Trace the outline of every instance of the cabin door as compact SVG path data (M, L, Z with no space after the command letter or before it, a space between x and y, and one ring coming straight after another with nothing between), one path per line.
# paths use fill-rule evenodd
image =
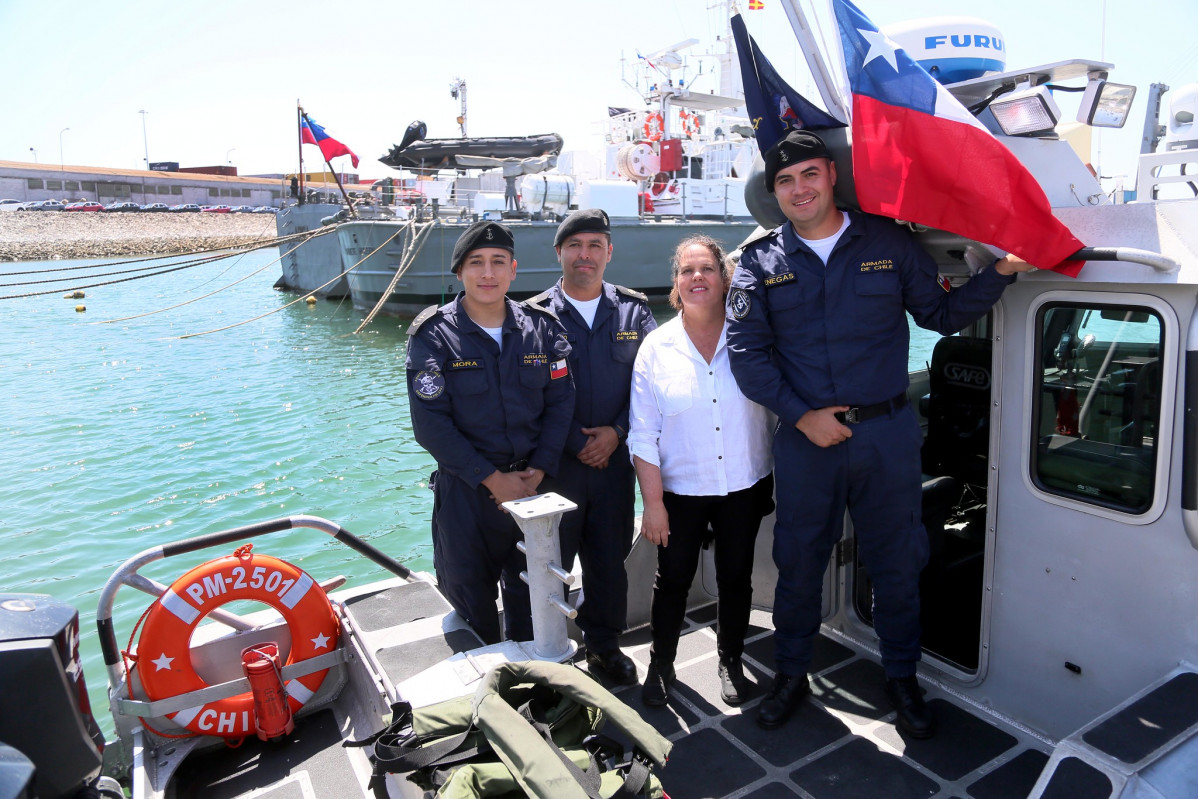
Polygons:
M968 675L978 672L983 614L984 574L987 557L991 450L991 417L996 380L992 379L994 352L989 321L984 321L964 333L932 340L926 369L912 373L909 397L925 429L925 441L921 454L923 477L923 520L929 539L929 561L921 577L921 622L925 653ZM852 546L851 523L846 537L848 554L841 558L854 616L869 625L873 620L873 594L869 574Z

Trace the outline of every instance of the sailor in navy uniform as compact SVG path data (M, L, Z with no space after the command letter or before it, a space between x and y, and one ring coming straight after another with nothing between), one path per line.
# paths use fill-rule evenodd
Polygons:
M939 280L935 263L902 227L885 218L836 209L832 195L837 171L822 140L808 131L793 131L766 154L765 178L788 221L746 248L734 276L728 304L731 367L743 394L776 413L781 421L774 442L777 511L773 554L779 573L774 606L776 673L774 688L759 709L758 724L769 729L783 724L809 689L806 675L820 623L823 573L842 530L845 508L851 515L859 553L874 584L874 627L880 639L887 693L898 712L898 725L915 738L931 736L934 725L914 676L920 656L919 576L928 556L928 539L921 522L920 426L907 404L909 331L904 310L921 326L950 336L986 313L1018 272L1032 268L1012 255L985 269L958 290Z
M602 670L615 682L629 685L638 679L634 662L620 651L617 637L625 629L627 581L624 563L631 546L634 525L635 475L626 445L632 368L641 342L656 325L644 294L603 281L604 270L613 253L608 215L600 209L586 209L573 213L560 224L553 243L564 274L553 287L526 302L552 311L565 327L571 349L569 360L576 388L574 415L553 489L578 504L578 511L563 515L560 529L563 566L571 569L576 553L582 563L583 599L576 622L583 632L589 666Z
M406 364L414 438L437 460L437 470L429 480L434 492L432 527L435 567L441 592L487 644L501 641L496 603L497 583L502 583L506 639L532 640L528 587L518 578L526 562L516 545L522 534L500 503L537 494L545 474L555 474L570 426L574 400L565 333L551 312L515 303L505 296L516 269L513 235L503 224L482 221L469 227L454 247L451 266L465 288L452 302L425 310L410 324Z

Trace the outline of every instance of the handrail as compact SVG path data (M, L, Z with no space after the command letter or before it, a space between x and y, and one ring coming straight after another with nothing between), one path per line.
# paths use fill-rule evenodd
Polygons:
M110 673L110 685L114 677L119 684L120 676L114 672L122 660L112 618L115 595L122 584L131 584L140 568L154 561L259 536L303 527L322 531L382 567L407 580L413 574L407 567L332 521L314 516L300 515L266 521L177 541L146 549L130 558L113 573L103 587L98 602L96 621L104 662Z
M1179 271L1181 267L1179 263L1174 259L1159 253L1127 247L1084 247L1076 252L1069 260L1102 261L1119 261L1139 263L1150 266L1160 272L1170 273Z

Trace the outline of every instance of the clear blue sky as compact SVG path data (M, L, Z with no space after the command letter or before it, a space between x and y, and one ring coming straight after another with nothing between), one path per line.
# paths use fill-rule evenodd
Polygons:
M448 93L455 76L467 80L470 136L562 133L568 149L593 149L608 105L637 107L639 97L621 81L621 62L692 37L708 42L727 28L716 0L612 0L589 2L426 0L261 3L217 0L54 2L0 0L0 26L5 42L0 159L22 161L59 162L65 163L137 169L144 162L143 117L150 161L170 160L193 166L232 163L244 174L289 171L296 166L295 106L297 99L329 132L363 157L359 172L369 179L393 173L376 161L415 119L426 121L430 136L457 136L458 103ZM1102 0L859 0L858 4L878 25L936 15L977 15L997 25L1008 41L1008 69L1076 58L1103 59L1116 65L1111 79L1140 87L1132 118L1124 131L1103 133L1099 163L1105 175L1134 170L1148 84L1156 80L1175 87L1198 80L1198 3L1193 0L1107 0L1104 48ZM765 0L765 10L750 12L741 0L747 24L764 51L797 89L813 91L779 0ZM317 166L317 148L305 147L305 163Z

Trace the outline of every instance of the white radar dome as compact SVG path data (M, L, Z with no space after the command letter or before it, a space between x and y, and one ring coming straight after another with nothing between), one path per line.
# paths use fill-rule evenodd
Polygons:
M1006 42L998 28L990 22L972 17L938 17L913 20L884 27L882 31L943 85L980 77L985 74L1004 71L1006 63Z

